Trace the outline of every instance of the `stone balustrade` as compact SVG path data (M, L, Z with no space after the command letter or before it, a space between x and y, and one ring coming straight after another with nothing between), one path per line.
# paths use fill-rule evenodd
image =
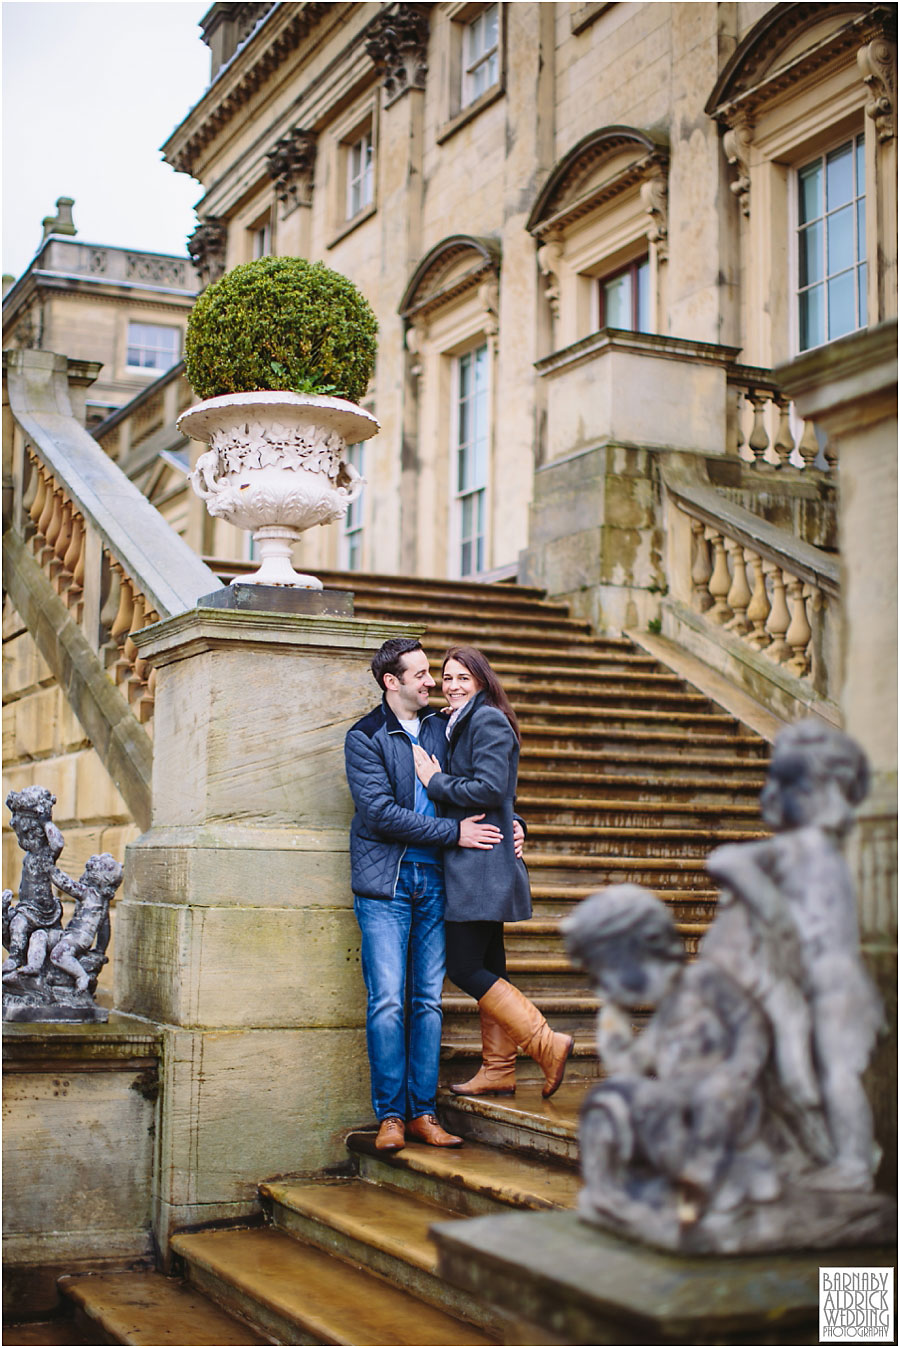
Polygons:
M734 365L728 370L727 382L730 398L727 423L727 453L763 470L792 467L805 471L820 471L833 475L837 468L837 454L828 444L821 452L812 420L802 421L796 413L791 402L783 393L769 371L748 366Z
M705 628L728 633L747 649L801 681L817 698L834 699L839 687L840 595L837 560L734 504L709 487L666 482L670 528L680 539L681 566L670 566L669 589L672 597L702 617Z

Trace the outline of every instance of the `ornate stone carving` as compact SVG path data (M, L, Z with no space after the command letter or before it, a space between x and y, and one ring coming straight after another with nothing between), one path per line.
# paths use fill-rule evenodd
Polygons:
M877 37L857 52L857 59L862 78L869 92L866 108L867 115L874 121L879 141L884 142L893 138L895 134L896 72L896 47L884 37Z
M385 107L389 105L411 89L424 90L427 72L427 47L429 28L428 6L416 4L398 4L392 10L378 15L372 25L365 49L382 76L385 93Z
M316 133L295 127L282 137L267 155L267 170L275 185L276 194L283 207L283 216L287 216L299 206L311 207L312 203L317 140Z
M598 1019L598 1047L609 1074L590 1094L581 1113L580 1140L585 1185L578 1204L584 1219L673 1250L729 1253L881 1242L896 1229L894 1201L871 1191L878 1157L862 1076L883 1017L880 1002L860 957L854 892L841 845L868 787L868 765L855 741L812 720L789 727L777 739L760 805L773 838L719 847L708 857L708 870L720 886L720 910L693 963L688 965L670 913L655 896L636 885L616 885L589 898L563 923L569 953L589 968L605 1002ZM656 1007L647 1028L634 1038L631 1023L634 1007Z
M752 126L746 119L740 119L724 133L723 145L728 163L737 169L737 177L730 183L730 190L737 197L744 215L750 217L750 187L749 154L752 141Z
M210 284L224 274L227 237L227 227L224 221L216 218L209 218L200 222L187 241L188 251L199 273L202 286Z
M499 284L496 276L488 276L478 287L478 301L484 317L483 322L483 331L487 337L496 337L499 330Z
M211 448L201 455L189 480L211 515L252 531L263 564L255 575L241 577L241 582L321 588L321 581L294 572L290 560L291 546L305 529L343 517L364 486L364 480L346 458L346 445L372 436L379 427L373 415L342 399L285 392L229 394L200 403L179 417L178 426L184 435L207 442Z
M14 907L12 890L2 891L3 946L10 952L2 967L4 1021L53 1022L105 1021L109 1014L92 1000L99 973L107 959L105 952L110 937L109 906L122 879L122 866L108 853L90 856L80 879L76 881L55 865L65 843L51 817L56 798L45 787L31 786L8 794L6 803L11 812L11 826L25 855L17 903ZM63 927L62 904L54 889L64 892L77 901L72 919Z
M146 281L152 284L183 288L185 283L185 264L173 259L128 253L126 257L126 278Z
M540 246L537 253L538 265L543 276L547 278L544 294L549 304L554 319L558 317L560 295L558 269L563 255L563 246L557 238L551 238Z
M657 171L641 185L641 199L651 222L648 231L648 240L656 245L659 261L666 261L668 254L668 196L667 177L662 173Z

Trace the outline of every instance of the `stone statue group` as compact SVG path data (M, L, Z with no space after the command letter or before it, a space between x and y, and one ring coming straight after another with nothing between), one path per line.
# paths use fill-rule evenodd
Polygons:
M109 906L122 879L123 867L108 852L90 857L79 880L70 877L55 864L64 846L63 835L52 820L53 794L43 787L31 786L8 794L6 803L11 812L11 827L25 856L16 906L11 890L2 891L3 946L10 952L2 967L3 1020L48 1021L103 1021L109 1014L92 1000L98 973L107 960L105 952L110 936ZM63 925L63 906L57 890L75 900L74 914Z
M872 1190L878 1154L862 1079L882 1018L881 1005L860 956L854 888L841 847L869 783L866 759L851 738L809 720L783 730L776 742L760 804L772 837L716 848L706 866L721 890L717 915L691 963L665 904L638 885L616 885L586 899L563 924L570 956L590 970L602 1000L596 1040L606 1075L591 1091L582 1110L580 1141L584 1184L579 1205L583 1218L669 1250L733 1252L875 1242L889 1238L896 1218L893 1202ZM91 857L77 881L56 866L64 842L51 817L55 796L36 785L7 796L13 830L25 856L17 904L3 891L3 1012L5 1020L104 1020L92 997L109 937L109 907L122 878L122 867L109 853ZM58 891L75 900L74 914L64 926ZM639 1034L632 1029L634 1012L654 1013Z
M589 1095L582 1112L580 1139L584 1181L579 1210L586 1219L671 1250L727 1252L831 1246L889 1239L895 1218L893 1203L871 1190L879 1157L862 1077L883 1018L880 1002L860 957L855 895L841 845L868 787L868 767L862 752L848 736L807 720L782 731L776 742L760 804L772 838L719 847L707 858L707 870L721 888L717 916L690 964L666 906L638 885L616 885L589 898L563 923L570 955L590 970L603 1001L597 1028L598 1051L608 1075ZM630 1017L638 1007L655 1009L646 1029L634 1036Z

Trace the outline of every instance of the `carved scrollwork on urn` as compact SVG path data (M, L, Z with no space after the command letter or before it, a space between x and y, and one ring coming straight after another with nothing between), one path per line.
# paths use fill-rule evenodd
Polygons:
M366 42L366 51L382 75L385 93L385 106L389 105L411 89L424 90L427 73L427 46L429 30L428 6L417 4L398 4L391 10L377 16Z
M347 443L371 437L379 427L373 415L342 399L286 392L229 394L198 404L178 419L181 432L210 446L200 457L188 479L211 515L253 532L262 562L259 571L241 582L322 588L319 581L293 572L289 558L290 547L305 529L341 518L364 487L364 480L346 457Z

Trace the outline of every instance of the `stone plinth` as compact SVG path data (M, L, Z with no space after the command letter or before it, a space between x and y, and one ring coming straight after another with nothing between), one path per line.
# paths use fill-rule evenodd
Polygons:
M3 1206L4 1315L15 1320L48 1314L58 1306L56 1280L61 1274L107 1266L123 1268L143 1259L152 1264L151 1193L161 1035L143 1022L112 1013L107 1025L19 1024L3 1026L3 1139L5 1175Z
M438 1245L440 1276L481 1298L511 1319L504 1340L509 1344L808 1344L818 1343L818 1265L894 1267L896 1247L835 1250L777 1255L688 1257L665 1254L584 1225L573 1212L557 1211L483 1217L435 1226L431 1231Z
M139 652L157 668L152 827L128 849L125 893L117 914L115 1005L161 1024L166 1041L155 1223L161 1249L176 1227L249 1214L256 1209L256 1185L267 1176L318 1169L342 1156L342 1130L369 1118L363 987L349 879L348 835L352 806L344 775L343 742L346 731L379 697L367 665L382 641L409 629L347 617L200 607L147 629L138 637Z

